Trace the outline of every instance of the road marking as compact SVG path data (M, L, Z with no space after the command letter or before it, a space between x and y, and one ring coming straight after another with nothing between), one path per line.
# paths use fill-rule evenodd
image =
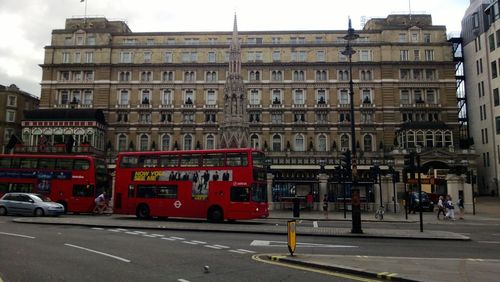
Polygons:
M213 245L204 245L204 247L215 249L219 250L223 248L221 248Z
M159 239L161 239L170 241L174 241L177 240L172 238L166 237L162 238Z
M187 280L181 278L177 280L180 282L189 282L191 281Z
M218 247L222 249L226 249L231 248L227 246L214 244L213 246Z
M198 244L207 244L207 242L200 241L194 240L192 240L190 241Z
M317 221L313 221L313 226L314 228L318 228L318 222Z
M127 259L116 256L102 252L94 250L79 246L65 243L64 245L75 248L98 254L112 258L116 259L121 261L130 263L131 261Z
M163 237L166 235L158 234L152 234L152 236L159 237Z
M500 244L500 241L478 241L479 243L494 244Z
M141 234L134 231L130 232L124 232L127 234L134 235L138 235Z
M170 238L177 240L185 240L185 238L172 236Z
M151 238L155 238L158 236L145 234L142 236Z
M11 236L20 237L24 238L35 239L35 237L25 235L10 233L0 232L0 234Z
M114 229L108 229L108 231L113 232L122 232L122 230Z
M198 245L198 243L190 241L180 241L183 243L193 245Z
M104 228L94 227L90 229L99 230L104 230Z
M471 261L478 262L482 262L485 260L481 259L478 259L470 258L466 260Z
M271 241L259 240L255 240L249 245L252 246L257 246L278 247L283 247L288 245L288 243L283 241ZM304 247L317 247L338 248L356 248L359 246L345 245L331 245L325 244L305 243L297 243L297 246Z
M239 251L247 253L257 253L255 252L250 250L242 249L236 249Z
M245 254L247 253L242 251L236 250L227 250L230 252L241 254Z

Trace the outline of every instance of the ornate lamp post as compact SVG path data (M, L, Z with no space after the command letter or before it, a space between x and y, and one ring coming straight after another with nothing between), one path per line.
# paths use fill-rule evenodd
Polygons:
M363 233L361 227L361 214L359 200L359 189L355 188L357 180L356 146L355 133L354 104L354 100L353 95L354 95L352 75L352 55L356 53L356 51L352 49L351 42L359 37L359 36L352 27L351 20L349 17L349 20L347 33L344 37L347 43L345 50L342 51L342 54L348 57L349 69L349 85L350 107L351 135L351 148L352 152L351 165L352 175L351 173L352 193L352 228L351 233Z

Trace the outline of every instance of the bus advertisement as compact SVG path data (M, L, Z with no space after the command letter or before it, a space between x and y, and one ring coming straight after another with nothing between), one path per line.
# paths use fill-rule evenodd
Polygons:
M5 155L0 155L0 196L6 193L13 192L38 193L46 196L55 202L62 204L65 208L65 212L82 213L89 213L93 210L95 197L103 191L111 192L109 178L105 161L88 155L38 155L34 154L28 155L21 154Z
M219 149L209 150L142 152L119 153L117 160L116 170L114 214L135 214L138 218L161 217L174 217L205 218L210 221L217 222L225 220L234 220L264 218L268 216L267 190L265 164L265 157L262 152L254 149Z

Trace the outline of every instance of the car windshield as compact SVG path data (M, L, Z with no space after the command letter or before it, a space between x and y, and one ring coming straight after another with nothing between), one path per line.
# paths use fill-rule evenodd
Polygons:
M52 200L48 197L43 195L37 194L35 195L31 195L36 199L38 199L42 201L43 202L51 202Z

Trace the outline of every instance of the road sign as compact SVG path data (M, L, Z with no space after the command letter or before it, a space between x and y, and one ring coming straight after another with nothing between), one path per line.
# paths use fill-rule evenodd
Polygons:
M295 220L291 220L287 222L288 229L288 248L291 255L292 257L296 247L296 222Z

